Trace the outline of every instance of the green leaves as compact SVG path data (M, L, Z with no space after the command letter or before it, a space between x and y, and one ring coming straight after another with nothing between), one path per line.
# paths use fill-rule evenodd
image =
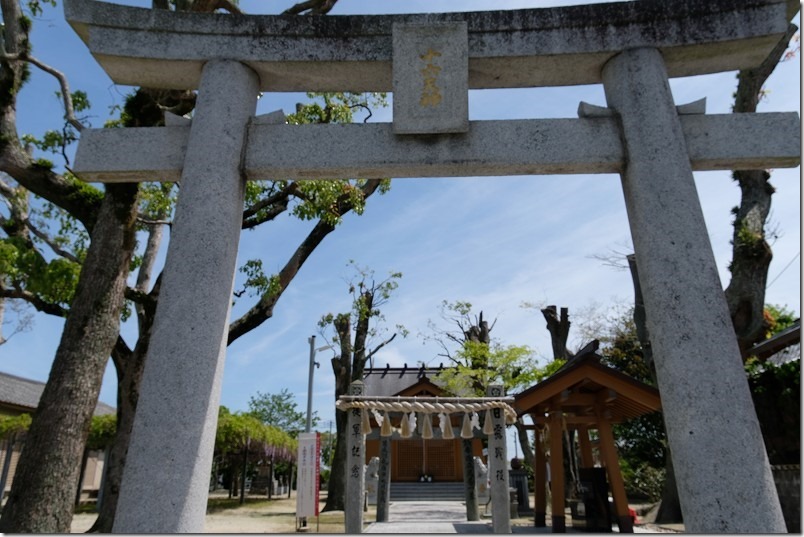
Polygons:
M252 414L239 412L231 413L221 406L216 434L215 450L220 453L237 453L247 446L253 446L261 444L265 447L283 448L290 452L296 451L297 443L291 436L277 427L264 424Z
M270 394L259 392L249 400L249 414L267 425L271 425L284 431L293 438L297 437L298 433L306 428L306 414L297 410L295 396L286 388L277 394ZM312 424L316 425L319 419L315 412L312 417Z
M93 416L89 435L87 440L86 449L93 450L101 450L112 444L115 438L117 421L116 414L105 414L107 415Z
M462 349L456 352L454 359L456 363L454 368L443 369L436 377L438 383L443 385L446 391L456 396L485 396L485 389L489 384L502 383L508 391L514 391L531 385L537 378L539 370L533 357L533 352L528 346L503 345L495 341L489 344L473 341L466 341Z
M77 285L81 267L77 263L61 258L56 258L50 261L45 260L40 253L29 247L23 240L16 238L5 238L0 240L0 273L4 274L12 286L37 295L47 302L68 306L71 302Z
M29 429L31 422L31 418L30 414L25 413L18 416L0 418L0 439L5 439L13 434L24 433Z

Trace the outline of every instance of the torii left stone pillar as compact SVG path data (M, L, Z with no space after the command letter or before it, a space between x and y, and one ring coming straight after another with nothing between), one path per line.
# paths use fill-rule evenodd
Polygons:
M114 533L202 533L218 413L230 308L242 216L245 184L241 171L241 158L249 119L255 112L258 93L258 77L250 68L239 62L214 60L204 66L181 177L181 187L147 359L113 529ZM163 464L169 464L171 471L165 473Z

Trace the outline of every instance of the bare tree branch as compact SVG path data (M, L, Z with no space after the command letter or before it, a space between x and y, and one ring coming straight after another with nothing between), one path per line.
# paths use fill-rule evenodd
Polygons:
M6 288L0 288L0 297L18 299L24 300L34 306L38 311L56 316L63 317L67 316L68 310L57 304L51 303L44 300L31 292L17 288Z
M65 110L65 120L79 131L82 131L85 127L75 116L71 93L69 83L64 73L44 63L27 53L15 54L8 54L3 50L2 58L7 61L16 61L14 60L24 61L32 64L56 78L61 88L62 98Z
M325 15L333 8L337 1L338 0L305 0L307 1L300 2L282 12L283 15Z
M39 229L27 217L24 221L25 226L36 236L48 245L54 253L80 265L81 261L74 254L61 248L51 237Z
M397 334L398 333L394 333L390 338L385 341L381 343L371 351L369 353L367 357L367 359L371 359L377 352L385 346L393 341Z

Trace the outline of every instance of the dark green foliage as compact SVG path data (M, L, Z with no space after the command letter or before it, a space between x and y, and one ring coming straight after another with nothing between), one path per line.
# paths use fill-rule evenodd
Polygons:
M613 426L613 432L617 446L621 468L628 496L634 498L644 498L654 502L660 499L664 482L667 451L667 442L661 412L654 412ZM607 321L606 333L599 337L602 344L601 354L605 363L639 381L650 385L654 384L649 365L645 361L633 319L633 310L630 308Z
M769 362L761 362L752 358L745 363L750 388L771 464L798 464L800 460L800 430L801 408L800 379L800 358L777 366Z

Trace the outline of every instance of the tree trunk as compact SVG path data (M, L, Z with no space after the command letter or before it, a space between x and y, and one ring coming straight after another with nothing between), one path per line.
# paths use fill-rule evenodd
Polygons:
M334 453L327 493L327 500L322 512L333 511L342 511L345 507L346 477L345 473L346 469L345 465L347 444L347 426L348 416L346 412L340 410L336 410L336 435Z
M248 455L249 451L248 449L249 439L247 439L244 447L242 465L242 469L240 491L240 500L239 502L241 505L245 503L246 484L248 464Z
M528 432L525 428L525 424L520 420L515 421L514 425L517 431L517 435L522 454L523 460L526 467L533 467L534 454L530 442L528 435Z
M735 331L742 352L764 339L767 331L767 323L764 317L765 291L769 266L772 258L772 251L766 239L765 226L771 206L771 198L775 190L769 182L770 174L763 170L734 171L733 178L738 182L741 192L740 206L734 209L731 274L731 279L725 293ZM763 86L784 54L791 39L798 28L791 23L786 34L758 68L739 71L734 108L735 113L754 113L761 98Z
M116 369L118 390L117 397L117 422L115 436L108 456L103 493L104 501L100 508L98 517L88 532L111 533L114 521L120 489L139 393L159 289L158 281L150 293L148 301L144 304L138 302L136 309L139 328L139 336L134 349L130 350L120 337L111 355ZM148 292L155 264L156 255L160 247L163 235L163 225L155 225L150 228L141 266L137 276L135 290L144 293ZM158 216L167 217L163 214Z
M346 481L346 460L348 415L344 411L336 410L336 427L335 446L328 489L327 500L323 511L345 510ZM351 370L352 347L351 342L351 325L348 314L342 314L335 318L334 325L340 342L341 354L331 360L333 370L335 378L335 399L348 392L352 377Z
M11 533L60 533L69 532L73 514L73 493L77 485L82 453L84 449L107 361L118 336L119 323L130 260L135 244L135 225L137 184L116 184L107 186L85 262L82 268L72 308L69 313L51 371L29 431L26 447L21 456L8 501L0 519L0 531Z
M568 308L561 308L560 319L555 305L544 307L541 311L547 323L547 328L550 334L554 360L562 359L566 360L574 356L566 347L571 324L568 317Z
M117 506L124 467L139 394L139 388L147 349L137 347L123 358L119 349L115 349L113 356L117 372L118 382L117 413L117 426L114 440L109 450L109 456L107 460L106 476L103 486L103 501L97 519L88 532L111 533ZM148 337L140 337L137 345L145 345L149 341Z
M670 451L668 445L666 463L666 477L662 493L662 497L656 517L655 522L660 524L669 523L678 523L683 522L683 515L681 509L676 480Z
M646 321L647 316L637 270L635 254L627 255L627 260L633 283L635 296L633 318L637 335L645 362L648 366L654 385L660 388L658 383ZM666 448L665 471L665 479L660 502L660 506L656 519L656 523L681 523L683 519L672 461L672 457L669 444Z

